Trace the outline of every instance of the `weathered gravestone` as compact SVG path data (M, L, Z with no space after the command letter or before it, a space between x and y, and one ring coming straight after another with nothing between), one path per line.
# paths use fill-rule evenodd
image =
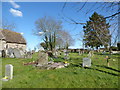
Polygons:
M92 52L91 50L88 55L89 58L93 56L94 54L93 50Z
M23 50L19 50L21 55L21 58L24 58L25 56L25 52Z
M38 61L38 65L36 66L41 66L47 64L48 64L48 54L44 52L39 52L38 58L39 57Z
M64 50L64 57L65 61L67 59L69 59L69 52L66 50Z
M21 51L15 48L13 49L14 55L16 58L22 58L22 56L20 52Z
M91 65L91 59L89 58L83 58L83 61L82 66L85 67L90 67Z
M13 65L9 64L8 64L6 65L5 66L5 79L2 79L5 81L6 78L6 81L13 78Z
M27 51L26 58L32 58L32 54L30 51L28 53Z
M88 57L90 58L92 56L91 51L88 53Z
M21 48L20 50L16 48L8 48L7 51L7 56L11 58L15 58L13 57L20 58L24 58L25 54L25 53Z
M7 56L11 58L14 58L15 57L14 54L13 48L8 48L7 51Z

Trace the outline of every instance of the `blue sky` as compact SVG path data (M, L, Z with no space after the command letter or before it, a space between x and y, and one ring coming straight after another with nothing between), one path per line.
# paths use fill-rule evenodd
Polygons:
M78 39L79 39L81 35L75 35L82 33L82 29L83 25L79 25L71 24L67 22L61 18L63 14L68 17L75 19L76 21L85 23L88 18L92 15L94 11L92 11L88 14L85 14L85 10L86 11L90 8L91 8L94 3L87 3L87 4L81 11L77 12L76 12L79 7L80 9L79 5L83 6L83 3L80 3L77 7L76 5L75 7L76 3L70 3L66 4L66 6L62 12L62 8L64 4L64 2L60 2L56 3L52 2L20 2L12 3L12 4L8 2L4 2L3 4L2 2L2 18L3 20L7 20L8 22L12 22L16 24L17 27L15 31L21 33L21 32L25 33L23 35L27 42L27 48L34 49L41 41L40 37L34 36L33 33L33 29L35 29L35 24L34 24L36 20L45 16L50 16L58 20L62 20L63 24L62 24L64 29L70 32L70 33L75 40L75 42L73 46L70 47L73 48L82 48L81 43ZM101 8L96 10L95 11L102 15L107 16L114 13L116 11L111 12L107 12L103 10ZM102 4L98 4L98 5L93 8L97 7ZM117 11L117 8L116 9Z

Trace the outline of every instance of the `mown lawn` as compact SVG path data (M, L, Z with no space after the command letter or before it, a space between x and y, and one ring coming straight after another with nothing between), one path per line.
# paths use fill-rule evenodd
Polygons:
M5 88L118 88L118 75L120 71L118 71L118 58L120 58L120 56L118 55L112 55L110 61L110 67L107 67L107 64L105 58L106 55L96 54L91 58L92 62L92 64L91 68L86 68L88 69L82 68L82 58L87 56L87 54L81 55L76 54L78 53L71 53L70 56L70 60L67 61L70 63L70 66L66 68L64 68L53 70L41 70L31 65L25 66L24 67L23 63L35 60L37 59L37 54L33 55L33 58L31 59L14 59L6 58L2 59L2 75L4 78L4 72L6 63L7 64L12 64L14 67L14 77L13 79L6 82L2 82L2 87ZM54 61L64 61L62 56L61 55L58 59L54 59Z

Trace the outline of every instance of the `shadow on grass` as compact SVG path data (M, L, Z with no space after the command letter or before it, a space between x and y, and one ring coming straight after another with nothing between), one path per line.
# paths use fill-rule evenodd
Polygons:
M80 63L74 64L72 62L70 67L82 67L82 63Z
M105 71L98 69L90 67L85 67L87 68L83 67L86 69L90 69L95 70L100 72L109 74L115 76L119 76L119 74L117 74ZM82 63L78 63L80 64L73 64L70 66L75 67L79 67L83 68L82 65ZM120 72L120 71L117 70L109 67L104 66L100 66L102 67L113 70L119 72ZM95 65L98 66L100 65Z
M86 68L86 69L90 69L99 71L105 73L115 76L119 76L119 74L112 73L105 71L99 69L88 67L90 68Z
M107 53L105 54L99 53L96 55L112 55Z
M118 72L120 72L120 71L111 67L109 67L102 65L96 65L94 66L101 67L112 70Z
M98 55L120 55L120 53L112 53L114 54L107 53L101 54L103 53L95 53Z

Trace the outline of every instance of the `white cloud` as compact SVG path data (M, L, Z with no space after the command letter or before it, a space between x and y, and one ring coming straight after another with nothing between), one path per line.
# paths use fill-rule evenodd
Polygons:
M23 15L21 11L13 9L12 7L9 11L15 16L17 16L22 17Z
M15 0L11 0L9 1L14 8L19 8L21 6L17 4L13 1Z

